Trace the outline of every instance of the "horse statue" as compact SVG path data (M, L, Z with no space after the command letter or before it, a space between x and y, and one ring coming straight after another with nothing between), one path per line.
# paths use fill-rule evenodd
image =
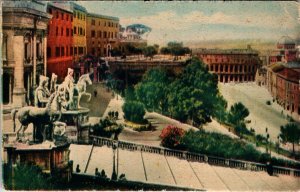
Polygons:
M21 124L20 128L16 131L17 136L17 140L19 140L19 133L22 128L23 136L25 131L30 123L33 123L34 127L36 127L40 133L45 130L40 130L45 128L43 126L59 120L61 117L62 110L66 107L66 103L63 97L58 92L54 92L50 97L48 102L44 108L35 107L33 106L29 106L23 107L19 109L15 109L11 111L13 121L14 131L15 133L16 127L15 118L17 117L19 121ZM43 134L43 139L44 141L45 137ZM34 139L35 141L35 136Z
M89 101L91 100L91 94L86 92L87 85L91 85L92 83L91 79L90 78L89 74L85 74L81 76L78 81L75 87L76 87L76 88L78 92L78 107L81 108L79 104L80 104L80 100L82 95L86 95L89 96L88 102Z

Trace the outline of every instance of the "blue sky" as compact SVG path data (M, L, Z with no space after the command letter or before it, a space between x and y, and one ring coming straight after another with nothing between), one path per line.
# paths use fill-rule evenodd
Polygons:
M197 41L219 39L270 39L275 40L284 35L288 35L293 38L300 37L299 14L300 11L299 6L296 2L235 2L177 2L148 2L130 1L126 2L118 1L81 1L80 4L86 7L89 12L119 17L121 25L125 26L130 24L139 23L144 24L152 28L152 32L146 37L151 45L153 43L164 44L169 41L175 40L180 41Z

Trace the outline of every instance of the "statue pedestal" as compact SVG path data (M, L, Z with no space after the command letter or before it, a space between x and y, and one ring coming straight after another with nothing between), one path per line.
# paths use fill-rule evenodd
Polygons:
M24 106L25 106L26 102L25 101L26 90L23 88L14 88L13 93L13 106L16 108L20 108Z

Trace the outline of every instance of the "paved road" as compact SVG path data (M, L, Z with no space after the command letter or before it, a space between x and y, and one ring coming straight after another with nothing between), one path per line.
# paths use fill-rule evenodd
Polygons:
M289 176L280 175L276 176L270 176L264 172L259 172L235 169L226 167L212 166L206 163L192 162L172 157L162 155L137 151L119 150L118 160L120 165L115 167L118 171L119 175L123 173L125 174L127 180L172 185L197 189L215 190L244 191L295 191L300 190L300 178ZM85 145L76 145L72 144L70 147L70 159L74 161L73 167L75 171L77 164L80 165L81 172L84 172L86 166L87 166L87 174L95 175L95 168L106 170L105 171L108 177L111 177L113 168L113 150L105 146L92 148ZM90 163L87 165L87 154L91 152L92 151ZM83 154L84 151L84 155L77 155L79 154Z

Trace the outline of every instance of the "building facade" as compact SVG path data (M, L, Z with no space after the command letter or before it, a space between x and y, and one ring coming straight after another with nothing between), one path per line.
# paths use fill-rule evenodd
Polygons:
M241 82L254 81L255 77L256 71L260 64L260 58L259 60L258 52L253 50L249 46L248 49L234 49L230 50L212 49L203 49L197 50L197 55L208 67L209 71L213 73L218 75L218 81L223 83L232 82Z
M47 75L51 77L51 73L54 73L58 75L58 81L61 81L63 77L65 77L67 73L67 69L72 67L73 61L73 49L72 51L73 43L73 24L72 26L73 18L73 14L69 4L61 3L55 3L49 2L47 6L47 12L52 15L52 19L49 21L48 26L47 51Z
M87 15L86 26L86 37L87 49L87 53L97 57L101 57L110 56L111 54L111 50L118 47L119 31L119 18L115 17L106 16L92 13L88 13Z
M277 49L272 51L270 56L269 57L269 63L271 64L281 62L288 62L295 61L297 57L297 52L296 45L295 41L291 38L287 36L282 36L277 43Z
M71 8L73 12L73 17L72 30L71 30L73 33L73 47L70 48L73 49L73 59L75 62L79 61L79 58L87 54L86 43L86 26L87 10L83 7L73 2L70 2Z
M43 75L46 73L47 49L47 24L51 16L46 11L46 4L34 0L30 1L3 1L3 39L2 44L3 78L3 100L4 108L21 107L27 104L30 104L33 99L33 90L39 82L39 75Z

